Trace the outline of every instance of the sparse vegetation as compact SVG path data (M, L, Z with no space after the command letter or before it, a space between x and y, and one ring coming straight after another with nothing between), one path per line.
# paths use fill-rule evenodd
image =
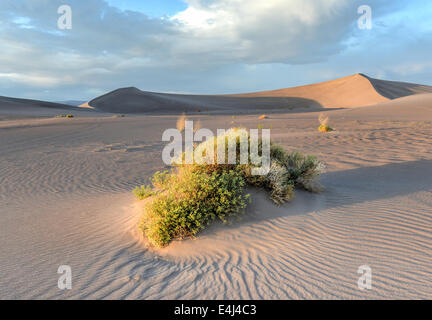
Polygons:
M262 130L262 129L266 129L266 126L260 123L257 125L257 129ZM267 129L272 129L273 127L273 125L271 124L267 126Z
M323 114L321 113L319 117L320 126L319 126L318 130L325 133L334 131L335 130L328 125L329 119L329 117L327 117Z
M245 181L237 171L227 170L220 173L216 172L196 171L189 167L174 173L169 174L163 190L145 205L145 215L141 222L140 227L152 244L158 247L167 246L172 240L194 236L201 231L213 221L218 219L224 222L228 222L229 217L237 214L245 208L248 202L248 195L244 194Z
M195 133L202 128L202 125L200 120L199 120L195 123L194 128L194 133Z
M74 115L73 114L69 114L65 115L62 114L60 115L55 116L55 118L74 118Z
M224 142L227 151L229 137L235 133L237 144L236 153L237 164L182 164L177 165L170 171L162 172L156 172L148 186L141 186L133 191L140 200L149 198L144 205L144 213L141 221L140 228L152 244L158 247L163 247L169 244L172 240L195 236L214 220L220 220L225 223L231 222L231 218L239 218L249 202L249 195L245 193L247 186L261 188L268 191L271 199L278 205L290 201L294 196L295 187L315 192L320 190L314 179L323 171L323 165L316 157L303 155L297 151L289 153L279 146L272 143L270 147L270 169L268 173L261 176L252 174L253 165L249 154L249 164L240 164L240 138L238 134L238 129L229 129L225 135L213 138L215 152L218 144ZM206 144L211 142L206 141L194 149L206 150ZM248 134L244 129L241 133L247 134L247 141L251 141ZM259 152L262 152L262 141L259 141ZM204 151L201 155L205 158L209 156ZM217 151L213 154L216 163ZM182 160L187 155L183 153ZM224 155L228 158L228 151ZM203 163L212 163L208 161Z
M178 118L176 126L179 131L182 132L184 131L185 127L185 123L187 119L185 113L184 113Z
M334 131L334 129L327 125L320 125L318 129L321 133L322 132L326 133Z
M136 187L133 192L139 200L143 200L156 194L152 187L143 185L144 186Z

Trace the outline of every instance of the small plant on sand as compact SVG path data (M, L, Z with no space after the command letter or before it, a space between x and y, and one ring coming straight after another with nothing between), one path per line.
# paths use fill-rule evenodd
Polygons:
M200 120L198 120L194 126L194 133L195 133L202 128L202 125Z
M60 115L55 116L55 118L72 118L75 117L71 114L64 115L62 114Z
M188 155L184 152L177 164L171 171L162 172L156 172L152 179L150 185L136 188L134 192L138 199L144 199L149 198L144 205L144 213L139 227L152 244L158 247L163 247L169 244L172 240L195 236L213 221L218 220L228 224L234 217L238 220L249 202L249 196L246 192L246 187L256 187L268 191L270 197L278 206L289 201L294 197L294 189L298 187L313 192L319 191L315 180L323 170L323 164L313 156L305 156L298 152L287 153L282 147L271 143L270 148L270 167L266 175L257 175L251 174L256 167L249 154L249 161L245 164L240 164L240 136L250 143L250 137L246 130L237 128L228 130L225 134L204 142L195 147L195 162L191 164L184 164L183 160ZM217 146L222 143L225 147L225 164L217 164L219 161L196 161L201 157L207 160L217 156ZM232 164L228 164L228 139L235 139L236 147L236 159ZM216 152L208 154L200 150L208 150L209 146L214 147ZM263 152L262 140L258 140L258 152Z
M319 117L320 126L319 126L318 130L321 132L331 132L335 130L328 125L329 119L329 117L327 117L323 114L321 113Z
M183 132L185 128L185 123L187 119L185 113L183 113L178 119L176 125L177 129L181 132Z

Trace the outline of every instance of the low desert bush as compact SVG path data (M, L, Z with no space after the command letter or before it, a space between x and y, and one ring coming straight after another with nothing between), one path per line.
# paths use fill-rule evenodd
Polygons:
M152 244L158 247L167 246L172 240L194 236L216 219L227 222L229 217L237 214L245 208L248 202L248 195L244 194L245 181L238 172L231 170L220 173L214 172L210 173L195 171L185 167L175 174L169 174L169 181L159 193L145 205L145 215L141 222L140 227Z
M320 125L318 129L320 132L324 132L325 133L334 131L335 130L328 125L329 119L329 117L327 117L323 114L322 113L319 115L319 119Z
M270 170L264 175L253 175L252 172L255 167L249 153L247 164L240 164L240 142L241 138L250 142L250 137L246 130L240 129L230 129L223 135L202 143L195 148L195 162L191 164L184 164L185 153L175 162L179 163L169 172L156 172L148 186L142 186L134 190L135 195L140 199L151 198L144 204L144 212L140 227L151 243L158 247L167 246L172 240L194 236L213 221L218 219L224 222L229 222L230 218L239 217L248 204L249 196L244 192L247 186L260 188L268 191L271 199L278 205L290 201L294 196L294 188L298 187L310 191L319 191L315 180L323 170L323 165L316 157L304 155L298 152L289 153L280 146L270 143ZM223 142L225 146L225 163L228 163L228 139L236 138L236 160L234 164L217 164L217 145ZM258 150L261 155L263 147L261 139L258 143ZM212 145L215 149L213 154L205 152ZM214 157L212 162L210 157Z
M55 116L55 118L72 118L75 117L71 114L64 115L62 114L60 115Z
M334 131L334 129L327 125L320 125L318 129L321 132L325 132L325 133Z

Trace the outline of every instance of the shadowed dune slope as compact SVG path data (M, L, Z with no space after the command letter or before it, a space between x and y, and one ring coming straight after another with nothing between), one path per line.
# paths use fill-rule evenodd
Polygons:
M43 108L62 109L71 109L75 108L70 105L59 103L49 102L36 100L28 99L13 98L0 96L0 110L8 108L8 109L17 108L15 109L22 108L32 108L39 107Z
M67 104L50 102L28 99L13 98L0 96L0 121L5 120L9 120L25 118L51 117L62 114L71 113L75 115L89 115L91 110L86 110L82 108L72 106Z
M374 79L369 77L365 76L371 83L377 92L383 96L389 99L397 99L399 98L417 94L432 93L432 87L430 86L408 83L404 82L390 81Z
M310 85L277 90L233 95L192 95L145 92L133 87L129 88L123 88L115 90L88 102L89 106L101 111L116 113L173 113L206 111L213 112L252 112L276 110L290 110L298 108L310 108L314 109L331 108L351 108L372 105L415 94L432 92L432 87L414 84L373 79L361 74L356 74L350 76L329 81Z
M221 113L228 112L243 113L260 111L277 110L287 111L297 108L323 108L320 104L313 100L301 97L248 97L224 95L193 95L171 94L149 92L145 92L133 87L118 89L92 100L86 105L100 111L115 113L139 113L160 114L190 112L216 112Z

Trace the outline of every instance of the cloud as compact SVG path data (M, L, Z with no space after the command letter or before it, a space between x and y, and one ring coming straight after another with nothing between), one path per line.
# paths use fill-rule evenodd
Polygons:
M50 77L46 77L35 75L24 74L12 73L0 73L0 80L5 79L9 80L13 82L28 84L30 85L43 87L50 86L51 86L63 79L61 79Z
M181 48L187 47L191 56L196 53L205 54L216 60L227 60L250 63L305 63L318 61L328 56L338 52L343 48L342 41L350 32L355 16L353 6L347 6L346 1L338 0L318 0L314 1L294 0L288 2L284 0L264 1L257 0L239 1L209 1L195 0L188 2L189 8L173 17L182 24L180 29L187 44Z
M146 90L196 92L233 92L286 86L300 82L324 80L322 75L346 75L358 67L377 66L383 70L386 61L384 54L389 46L393 49L393 61L403 58L397 51L407 54L406 48L410 48L409 36L398 37L392 34L403 26L412 26L418 13L414 9L410 22L402 20L398 14L407 6L405 1L373 0L374 31L366 34L357 29L357 6L364 4L364 0L186 0L187 9L171 17L155 18L140 12L119 9L102 0L75 0L70 2L72 9L72 30L57 29L58 7L66 2L59 0L32 0L0 1L0 95L34 95L36 88L45 88L37 98L63 99L89 99L91 93L107 91L124 86L136 86ZM405 61L399 73L418 72L426 63L421 49L416 61ZM387 68L388 72L397 72L397 68ZM429 32L426 24L422 32ZM374 58L366 55L373 51Z

